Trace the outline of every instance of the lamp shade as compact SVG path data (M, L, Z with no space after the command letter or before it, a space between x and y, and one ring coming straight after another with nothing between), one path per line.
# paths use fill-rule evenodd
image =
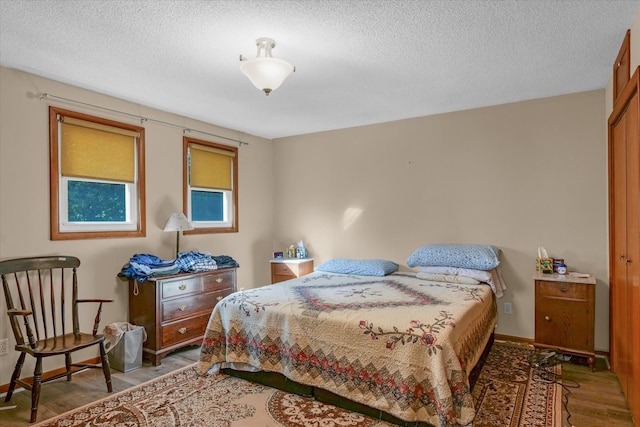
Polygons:
M289 75L295 71L295 67L283 60L274 58L271 51L276 45L274 39L264 37L256 40L257 52L256 58L248 60L240 54L241 67L240 65L241 72L247 76L254 86L263 91L268 95L272 91L278 88Z
M173 212L169 218L163 230L163 231L167 232L174 231L193 230L194 228L184 214L180 212Z
M240 70L247 76L254 86L268 94L271 91L277 89L290 74L294 71L294 67L286 61L277 58L269 57L260 57L241 62Z

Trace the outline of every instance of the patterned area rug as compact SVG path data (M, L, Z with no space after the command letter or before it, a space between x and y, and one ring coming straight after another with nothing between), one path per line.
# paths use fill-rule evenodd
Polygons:
M149 426L204 427L258 427L270 426L303 427L321 426L326 427L386 427L390 424L319 402L225 375L199 377L190 366L48 420L38 423L35 427L110 426L145 427ZM506 427L540 426L551 427L561 426L561 387L549 380L560 374L560 365L540 371L531 368L528 360L532 352L531 347L496 341L473 390L477 413L473 427L497 426Z

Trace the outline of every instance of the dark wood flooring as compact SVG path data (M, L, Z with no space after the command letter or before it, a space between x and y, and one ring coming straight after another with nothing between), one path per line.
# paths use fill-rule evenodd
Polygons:
M563 427L588 427L633 426L630 413L623 397L617 378L608 370L605 358L597 358L595 373L589 372L588 367L580 363L569 362L563 364L563 381L570 392L568 399L568 409L571 416L568 424L567 413L563 407ZM90 370L76 374L71 382L60 380L42 386L38 417L38 422L108 396L101 370ZM155 367L145 360L142 367L126 373L112 370L112 379L114 392L118 392L196 362L199 351L199 347L192 347L174 352L163 359L161 365ZM29 425L30 402L30 393L23 391L15 394L11 402L5 403L4 398L0 399L0 425L4 427L25 426ZM576 388L571 388L575 383L580 385Z

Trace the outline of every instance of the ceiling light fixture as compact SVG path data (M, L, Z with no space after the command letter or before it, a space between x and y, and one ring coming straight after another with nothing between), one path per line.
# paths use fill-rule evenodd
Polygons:
M268 38L260 38L256 40L257 50L257 54L256 58L248 60L240 55L241 64L240 69L258 89L264 91L267 96L274 90L278 88L289 75L295 71L295 67L283 60L272 57L271 51L276 45L275 40Z

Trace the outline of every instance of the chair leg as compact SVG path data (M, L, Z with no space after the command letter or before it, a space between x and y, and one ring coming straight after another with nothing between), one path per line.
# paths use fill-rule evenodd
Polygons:
M11 379L10 385L5 398L5 402L9 402L15 389L17 379L19 379L24 362L26 354L21 352L17 362L13 373Z
M112 386L109 361L105 350L104 341L99 343L101 359L101 363L107 386L108 392L110 393L113 391Z
M32 403L30 421L32 423L36 421L40 394L41 385L42 369L42 358L37 356L34 374L32 388Z
M72 363L71 356L70 352L66 352L68 353L65 353L65 364L67 376L67 381L71 381L72 377L71 372L71 367Z

